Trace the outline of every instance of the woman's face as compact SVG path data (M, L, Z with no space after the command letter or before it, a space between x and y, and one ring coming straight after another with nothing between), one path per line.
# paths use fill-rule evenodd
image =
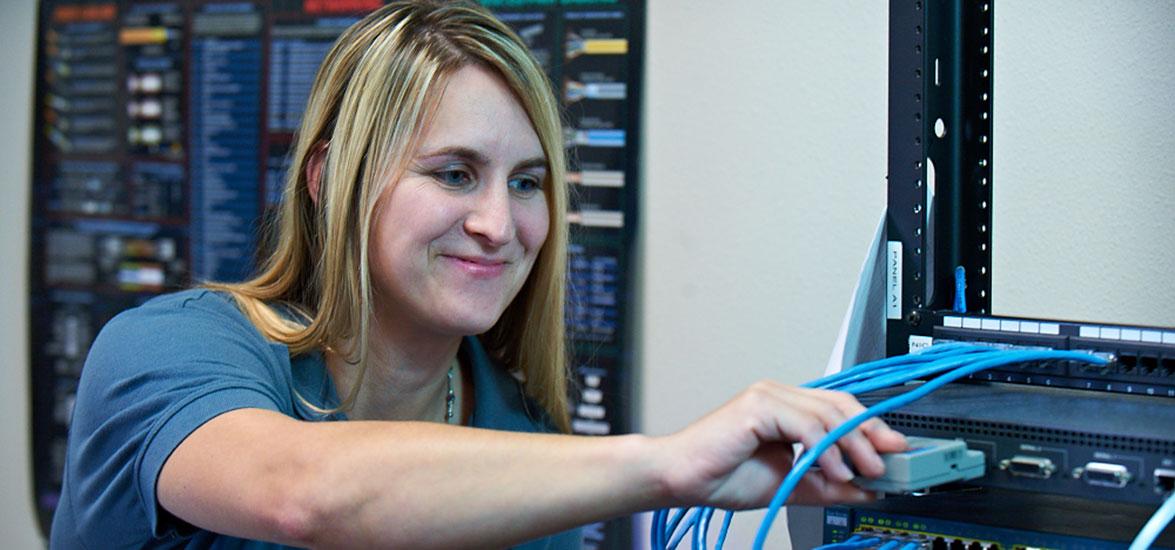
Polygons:
M451 75L436 111L424 131L421 146L411 155L405 174L379 199L370 244L371 269L379 320L420 333L448 336L478 335L490 329L522 287L546 238L550 222L545 192L546 160L540 141L521 105L496 72L472 64Z

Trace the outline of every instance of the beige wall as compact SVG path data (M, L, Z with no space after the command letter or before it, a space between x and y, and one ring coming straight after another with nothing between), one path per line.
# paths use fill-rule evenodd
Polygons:
M1171 274L1175 272L1175 154L1175 116L1170 93L1175 87L1175 31L1175 4L1167 0L1133 0L1129 2L1074 2L1063 0L997 3L996 10L993 152L993 311L1000 314L1166 326L1175 326L1175 292L1171 292Z
M34 51L35 3L28 0L5 2L0 23L0 74L5 82L0 87L0 279L5 287L0 294L0 350L4 350L0 368L0 546L16 549L36 548L43 545L35 521L31 483L29 419L27 297L28 210L31 170L30 142L31 138Z
M744 0L718 3L700 0L650 0L648 5L643 176L639 270L640 412L646 432L667 433L720 404L757 379L770 378L798 384L822 372L885 200L887 79L887 3L870 0L823 2ZM749 549L761 514L739 513L727 547ZM771 548L786 545L786 531L781 524L772 530Z

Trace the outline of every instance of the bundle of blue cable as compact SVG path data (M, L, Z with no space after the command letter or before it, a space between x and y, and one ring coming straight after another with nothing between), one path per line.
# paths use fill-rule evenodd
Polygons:
M963 343L947 343L931 346L914 353L862 364L841 372L807 383L804 387L830 389L859 394L927 379L924 383L912 385L910 391L881 401L831 431L817 444L799 457L775 494L760 525L754 544L755 550L762 549L771 526L780 510L799 482L820 455L842 437L868 420L906 405L951 382L985 370L1025 362L1065 360L1103 365L1107 360L1087 353L1045 350L1002 350L986 346ZM692 529L692 549L705 550L708 537L709 522L716 509L703 507L694 509L658 510L654 514L650 532L651 547L655 549L675 549ZM1175 515L1175 497L1171 497L1139 534L1130 550L1141 550L1148 547ZM821 548L868 548L878 545L882 541L857 538ZM723 546L734 511L727 511L714 548L721 550Z
M917 550L919 543L910 541L889 540L883 543L880 538L872 537L866 538L859 535L855 535L842 542L830 544L818 547L812 550L861 550L876 547L876 550Z

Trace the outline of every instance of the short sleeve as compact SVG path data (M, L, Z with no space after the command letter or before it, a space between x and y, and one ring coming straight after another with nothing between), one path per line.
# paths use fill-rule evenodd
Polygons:
M209 420L228 411L244 408L261 408L291 414L289 355L284 346L267 342L227 297L208 291L189 291L155 300L118 316L103 328L90 350L79 385L68 450L65 498L69 498L76 528L84 541L100 534L107 547L139 544L154 537L173 537L189 529L157 506L156 485L162 466L181 441Z

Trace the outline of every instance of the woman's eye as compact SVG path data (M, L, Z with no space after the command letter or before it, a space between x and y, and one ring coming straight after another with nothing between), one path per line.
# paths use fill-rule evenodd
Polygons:
M471 183L473 179L470 173L464 170L456 169L447 169L434 172L434 178L446 186L455 187L462 187Z
M517 176L509 179L509 186L512 192L525 197L531 196L541 189L541 184L539 180L532 176Z

